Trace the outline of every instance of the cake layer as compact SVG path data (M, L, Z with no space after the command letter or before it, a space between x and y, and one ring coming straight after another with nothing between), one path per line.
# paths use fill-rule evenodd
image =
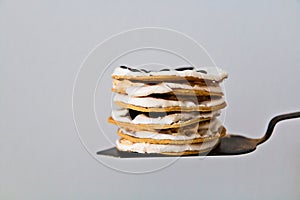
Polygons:
M143 97L148 96L154 94L164 94L171 93L177 95L200 96L200 95L205 96L222 96L223 94L222 89L219 85L213 86L208 86L192 85L188 83L179 83L165 82L153 84L149 84L138 82L134 82L127 80L114 80L114 84L112 90L113 92L117 92L123 94L127 94L128 96L135 97Z
M210 100L206 100L198 102L198 98L193 99L189 98L186 100L169 100L160 98L150 97L131 97L127 95L121 94L116 94L114 98L114 102L118 105L124 108L129 108L135 110L146 112L151 112L186 111L209 111L218 110L226 107L226 103L223 97L215 98ZM179 99L185 99L184 97Z
M112 117L108 117L108 122L116 125L120 127L136 130L150 130L150 131L166 129L181 128L188 126L192 124L198 123L201 121L206 121L211 119L209 118L197 118L185 121L180 123L176 123L168 125L162 124L134 124L126 122L122 122L114 120Z
M164 134L147 131L131 131L123 129L118 129L118 134L120 137L135 143L141 143L162 144L191 144L209 141L210 140L217 139L226 135L226 130L224 127L220 127L218 131L214 132L210 130L206 130L204 131L208 133L200 134L196 133L189 135L180 135Z
M134 137L141 138L162 139L172 139L176 140L176 138L179 140L189 139L202 138L206 138L212 136L213 136L220 131L222 127L223 129L221 121L215 118L208 121L201 122L190 125L183 128L171 129L166 130L148 131L137 130L120 128L119 131L123 133Z
M117 149L121 151L125 151L143 153L158 153L174 155L174 153L176 153L175 155L179 154L177 155L185 154L185 151L186 152L190 154L194 154L201 153L212 150L219 142L219 139L216 139L201 143L193 144L184 144L180 145L174 144L161 144L139 143L135 143L125 139L120 139L116 141L116 145Z

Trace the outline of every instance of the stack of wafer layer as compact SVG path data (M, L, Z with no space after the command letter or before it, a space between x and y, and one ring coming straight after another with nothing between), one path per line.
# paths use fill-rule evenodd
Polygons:
M217 118L221 113L220 109L227 107L220 84L227 77L227 73L218 68L205 68L183 67L172 69L162 69L157 71L153 71L124 66L117 67L112 75L113 81L113 86L112 91L116 93L114 99L114 103L119 106L119 109L113 110L112 115L108 120L110 123L118 125L117 134L121 137L116 142L117 149L121 151L127 151L141 153L154 153L172 155L183 155L196 154L208 152L218 145L221 137L225 136L226 130Z

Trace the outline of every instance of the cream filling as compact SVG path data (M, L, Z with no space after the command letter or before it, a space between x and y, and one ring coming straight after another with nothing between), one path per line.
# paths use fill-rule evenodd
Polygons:
M132 120L130 116L129 117L129 113L128 109L122 109L118 110L113 110L112 113L112 117L115 121L124 122L135 124L158 124L167 125L180 122L189 120L195 118L211 118L220 114L222 112L218 111L220 110L207 113L194 112L182 113L177 113L171 114L161 117L149 117L143 114L138 115Z
M212 132L210 129L204 130L201 131L205 133L204 135L197 134L199 133L194 133L190 135L178 135L164 134L156 133L148 131L130 131L122 129L121 129L124 134L138 138L150 139L163 140L176 140L174 141L181 140L191 140L199 138L207 138L211 136L216 136L220 134L217 132Z
M118 150L123 151L128 151L142 153L155 153L174 152L195 151L203 151L212 149L217 143L218 143L219 139L211 140L203 143L191 144L178 145L170 144L165 145L161 144L140 143L134 143L130 141L123 139L121 139L116 141L116 146Z
M182 101L168 100L150 97L145 97L141 98L137 97L131 97L127 95L117 93L114 98L115 103L117 101L136 106L147 107L154 108L175 107L177 106L182 107L194 107L198 106L203 107L211 107L215 106L220 105L225 102L224 98L222 97L218 99L214 99L205 101L202 101L197 104L195 102L191 101Z
M222 91L221 87L216 87L200 86L196 86L198 85L192 86L187 84L169 83L162 83L160 84L155 85L135 86L131 86L126 89L126 93L130 96L136 97L143 96L147 96L153 94L163 94L168 93L174 91L174 89L179 89L192 90L190 93L193 94L193 90L201 90L204 91L218 93L222 93Z
M203 86L195 85L193 86L189 84L184 83L180 84L181 83L175 83L165 82L153 85L149 85L142 83L136 83L125 80L120 81L118 80L114 80L114 86L112 86L116 89L119 88L123 88L129 96L138 97L143 96L147 96L153 94L163 94L171 92L177 89L192 90L191 93L192 95L194 90L198 90L210 92L215 93L222 93L222 90L220 86Z
M191 77L195 77L195 78L211 80L216 81L220 81L227 77L229 75L225 71L219 68L215 67L204 67L191 70L177 71L173 69L170 69L170 71L152 71L148 73L147 73L140 71L135 72L128 70L130 69L124 69L119 67L114 70L114 71L112 75L115 76L170 76ZM204 70L208 73L206 74L200 72L197 72L197 70Z

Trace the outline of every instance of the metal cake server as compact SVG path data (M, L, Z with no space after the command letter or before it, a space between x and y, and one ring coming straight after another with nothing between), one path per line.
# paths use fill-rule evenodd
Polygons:
M240 155L249 153L255 151L257 146L267 141L271 137L276 124L281 121L296 118L300 118L300 112L296 112L292 113L289 113L276 116L269 121L268 127L264 136L258 139L248 138L244 136L232 134L228 134L222 138L220 143L217 148L208 153L206 156L225 156ZM96 152L98 155L102 155L123 158L131 158L154 157L169 157L171 156L159 154L143 154L130 152L126 152L118 151L115 147ZM200 154L198 155L188 155L188 157L203 156L206 154Z

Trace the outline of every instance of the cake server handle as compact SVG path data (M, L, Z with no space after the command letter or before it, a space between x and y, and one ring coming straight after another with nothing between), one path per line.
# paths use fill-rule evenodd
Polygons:
M265 142L270 138L272 134L276 124L281 121L290 119L299 118L300 118L300 112L292 112L294 113L289 113L276 116L271 119L268 125L267 131L263 137L259 139L257 145L261 144Z

